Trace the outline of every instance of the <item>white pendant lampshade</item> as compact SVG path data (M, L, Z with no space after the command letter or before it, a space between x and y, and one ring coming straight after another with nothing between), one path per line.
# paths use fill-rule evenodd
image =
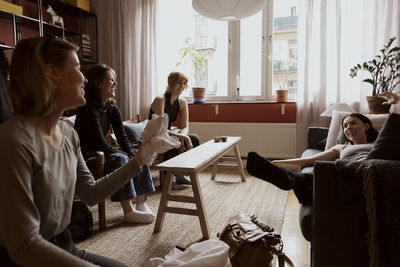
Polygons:
M253 15L263 9L266 3L266 0L192 0L192 6L200 15L217 20L233 21L248 17Z

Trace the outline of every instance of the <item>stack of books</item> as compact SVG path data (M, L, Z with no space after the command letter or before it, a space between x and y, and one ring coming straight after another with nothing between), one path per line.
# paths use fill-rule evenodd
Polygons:
M67 3L82 9L87 11L90 12L90 1L88 0L65 0L66 3L67 1Z
M82 34L82 57L88 59L92 58L91 57L91 51L90 36L86 34Z
M23 13L23 7L18 5L13 4L6 1L0 0L0 10L4 10L15 14L22 15Z

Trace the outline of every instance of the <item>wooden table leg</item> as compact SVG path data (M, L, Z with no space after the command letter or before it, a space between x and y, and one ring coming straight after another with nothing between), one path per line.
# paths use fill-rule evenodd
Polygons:
M193 192L196 205L201 228L203 236L203 240L204 238L206 240L210 238L210 234L208 225L208 221L203 201L200 187L198 179L197 173L194 173L190 175L190 176Z
M246 181L244 170L240 155L238 144L237 143L234 147L234 150L236 158L239 171L239 172L241 176L241 181L244 182Z
M157 214L154 230L154 232L158 232L161 231L165 214L165 210L168 204L168 202L167 198L170 192L172 183L172 173L170 172L166 172L168 173L164 176L165 180L163 186L161 197Z
M211 180L215 180L216 175L218 166L219 159L217 159L212 165L213 168L212 173Z

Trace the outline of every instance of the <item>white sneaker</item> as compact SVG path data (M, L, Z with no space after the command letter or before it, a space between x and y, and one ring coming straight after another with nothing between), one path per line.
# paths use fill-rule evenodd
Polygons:
M124 222L129 223L141 223L139 224L149 223L153 222L155 218L155 215L151 213L138 211L139 210L134 209L134 210L124 215Z

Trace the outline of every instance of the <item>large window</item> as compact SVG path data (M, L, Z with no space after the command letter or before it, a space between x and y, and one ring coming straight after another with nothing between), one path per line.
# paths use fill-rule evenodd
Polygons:
M189 77L189 87L201 86L206 87L207 101L265 100L275 100L275 89L289 89L289 96L291 100L295 100L297 89L297 20L296 9L298 0L281 1L277 0L268 0L267 8L251 17L235 22L218 21L206 18L194 11L191 5L192 0L159 0L159 15L157 49L158 86L161 94L165 89L168 74L172 71L181 71ZM183 96L191 97L190 89Z

